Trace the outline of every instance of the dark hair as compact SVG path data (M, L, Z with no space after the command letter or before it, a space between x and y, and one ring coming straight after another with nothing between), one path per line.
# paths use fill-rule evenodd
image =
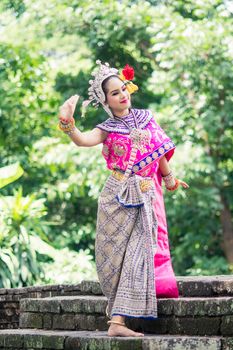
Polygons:
M112 75L108 77L102 82L102 89L105 95L105 100L106 102L107 94L107 84L110 79L115 77L119 79L120 81L121 79L116 75Z

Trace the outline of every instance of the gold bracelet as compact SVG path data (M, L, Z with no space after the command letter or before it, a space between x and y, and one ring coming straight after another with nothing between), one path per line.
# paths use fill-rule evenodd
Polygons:
M70 122L66 124L65 124L60 121L58 125L59 129L64 132L68 132L72 130L73 130L73 129L75 125L75 121L73 117Z
M174 188L172 187L176 186L176 180L173 174L172 170L171 170L168 175L164 176L162 174L162 178L165 184L165 186L167 189L170 188Z
M66 133L64 134L71 135L75 132L76 128L74 125L74 128L67 132L63 132Z
M175 184L172 188L171 186L170 188L165 185L166 189L169 191L174 191L179 187L180 183L178 179L176 177L175 180Z

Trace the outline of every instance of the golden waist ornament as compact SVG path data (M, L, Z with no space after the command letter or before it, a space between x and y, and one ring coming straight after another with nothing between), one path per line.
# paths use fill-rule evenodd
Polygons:
M151 179L143 179L141 180L140 181L140 188L142 192L147 192L152 186L152 184L153 180ZM112 176L117 179L117 180L122 181L126 178L125 177L124 173L121 172L116 170L113 170L112 172Z

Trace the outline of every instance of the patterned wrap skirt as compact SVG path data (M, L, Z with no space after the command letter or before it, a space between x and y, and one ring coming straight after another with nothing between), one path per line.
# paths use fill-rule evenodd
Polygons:
M108 301L108 312L110 316L121 315L130 317L145 318L152 319L157 317L157 304L155 282L154 257L156 250L157 235L158 225L156 215L153 209L153 203L156 199L155 194L155 186L153 180L149 177L143 177L139 175L133 175L123 182L111 175L110 174L100 194L98 201L97 224L95 247L95 256L97 272L101 288Z

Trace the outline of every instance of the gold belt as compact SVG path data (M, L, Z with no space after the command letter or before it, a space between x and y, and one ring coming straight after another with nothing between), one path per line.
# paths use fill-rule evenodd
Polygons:
M140 180L139 185L140 183L140 188L142 192L147 192L152 186L152 179L142 179L144 180ZM123 181L125 177L124 173L119 172L121 171L113 170L112 173L113 177L120 181Z

